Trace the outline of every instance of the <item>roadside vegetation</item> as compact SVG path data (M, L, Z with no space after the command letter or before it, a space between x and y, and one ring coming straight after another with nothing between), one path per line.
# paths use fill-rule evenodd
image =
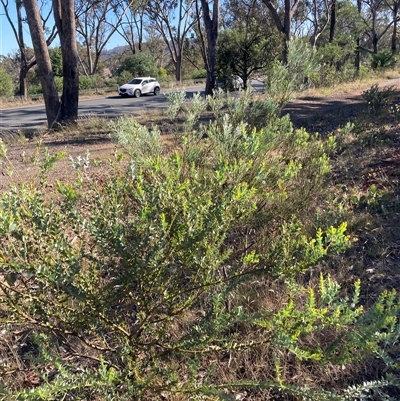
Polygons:
M5 143L0 148L2 167L14 184L0 196L0 399L5 400L171 400L293 400L399 400L399 266L400 256L398 109L394 101L397 91L372 86L364 92L365 110L335 131L316 134L294 126L288 116L279 116L284 105L318 70L319 63L303 54L308 50L300 43L289 52L288 63L271 66L264 97L245 90L233 95L218 91L207 97L196 96L188 102L180 91L168 94L170 103L163 126L142 124L130 116L103 123L98 129L107 130L118 145L106 164L91 160L88 154L69 160L75 171L67 180L51 181L52 168L65 154L53 154L39 145L32 162L39 173L23 182L8 157Z

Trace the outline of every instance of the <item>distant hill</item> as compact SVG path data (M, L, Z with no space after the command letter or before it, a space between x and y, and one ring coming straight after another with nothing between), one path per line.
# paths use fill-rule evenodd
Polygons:
M118 46L111 49L103 50L102 53L102 57L103 59L107 59L115 55L124 53L126 51L130 51L130 49L128 45L124 45L126 46Z

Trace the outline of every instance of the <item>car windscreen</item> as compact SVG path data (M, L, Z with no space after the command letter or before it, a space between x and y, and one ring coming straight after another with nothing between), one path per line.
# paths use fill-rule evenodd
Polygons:
M141 84L142 80L140 79L135 78L133 79L127 83L131 84L136 85L137 85Z

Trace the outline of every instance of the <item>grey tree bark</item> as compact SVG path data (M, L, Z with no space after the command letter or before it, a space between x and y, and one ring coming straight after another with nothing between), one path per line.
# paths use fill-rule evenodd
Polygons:
M60 39L63 67L63 92L61 102L61 112L60 121L65 122L75 121L78 116L79 89L78 54L76 38L75 12L74 7L74 0L52 0L54 16Z
M283 21L280 13L277 8L272 2L272 0L261 0L270 12L273 19L278 30L284 34L284 39L285 41L284 46L283 61L287 64L288 54L288 47L291 35L291 24L293 16L299 6L300 0L294 0L292 5L291 0L284 0L284 4Z
M399 11L400 1L394 1L391 8L392 10L393 21L393 25L391 41L391 47L392 53L395 53L397 49L397 33L398 29L397 28L399 16Z
M212 95L213 92L216 86L217 72L217 48L218 38L219 16L219 0L214 0L212 11L211 11L207 0L201 0L202 11L204 23L206 31L207 45L206 51L204 52L207 74L205 91L206 95Z
M330 24L329 41L330 43L333 42L335 35L336 24L337 4L337 0L332 0L331 10L330 19Z
M49 53L42 26L41 18L37 0L24 0L25 9L35 55L39 75L42 87L48 125L50 129L59 121L60 115L60 102L54 79Z

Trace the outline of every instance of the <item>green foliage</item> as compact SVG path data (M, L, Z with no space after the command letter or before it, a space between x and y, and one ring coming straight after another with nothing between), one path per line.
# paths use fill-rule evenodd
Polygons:
M91 76L81 75L79 77L79 88L80 90L84 90L91 89L93 86L93 79Z
M0 66L0 97L8 97L12 96L14 91L14 87L11 76L2 68Z
M41 84L36 84L38 85L30 85L28 88L28 94L31 95L41 94L43 93Z
M300 91L305 89L312 84L313 80L316 79L319 69L319 65L316 56L316 52L306 43L299 39L292 39L289 44L288 55L288 60L286 65L275 61L270 69L265 83L266 91L269 101L275 102L278 108L282 109L285 104L290 100L296 91Z
M168 74L165 68L160 67L158 68L157 77L159 81L166 81L168 77Z
M207 71L204 69L199 69L201 70L197 70L192 74L191 78L195 80L198 79L205 79L207 76Z
M377 113L381 111L384 107L388 107L395 95L395 91L393 86L387 87L380 89L378 84L374 84L367 90L365 90L362 94L363 99L367 101L369 109L373 113Z
M332 42L330 42L330 30L328 29L324 30L318 40L317 45L321 45L321 47L331 44L333 45L331 49L337 56L337 52L341 53L341 57L335 59L343 63L344 59L348 57L354 57L354 48L357 38L361 37L365 31L365 22L363 14L358 11L357 4L349 0L342 0L336 3L336 13L335 34ZM328 50L324 53L329 57ZM340 49L334 49L339 46Z
M62 92L63 86L63 77L61 76L55 76L54 79L55 84L58 92Z
M323 87L329 87L353 80L356 74L356 71L354 65L354 56L355 48L353 44L344 45L335 40L334 42L326 44L318 49L316 56L321 67L316 77L315 82L316 86Z
M158 71L153 57L150 53L140 52L125 59L117 71L117 74L120 75L124 72L130 73L130 78L137 76L157 76Z
M219 36L217 59L219 77L229 77L233 74L239 76L246 82L257 72L264 71L271 64L276 44L273 40L275 36L267 37L265 34L263 25L254 20L246 22L238 23L233 29L226 29L221 32ZM228 78L227 84L231 86L231 80Z
M107 87L117 87L118 85L118 79L115 77L111 77L113 78L108 78L104 80L104 85Z
M128 71L122 71L118 77L117 81L118 83L118 85L122 85L128 82L132 79L132 76L130 72Z
M110 125L111 134L114 138L127 152L131 158L138 165L145 165L147 160L150 158L156 158L161 156L162 150L160 132L157 127L153 127L150 131L147 127L141 125L133 118L120 118L114 121L110 122L109 127Z
M393 52L392 52L388 49L384 49L375 54L373 54L372 57L371 65L373 69L386 68L392 68L396 66L397 60Z
M390 208L390 202L386 192L376 185L377 184L373 184L368 187L366 191L361 191L352 195L350 199L351 204L362 210L367 210L371 213L381 213L386 214Z
M110 162L109 172L90 163L90 154L71 160L76 172L76 181L55 183L55 193L50 193L45 174L63 154L36 153L35 162L41 169L39 185L30 182L11 187L0 196L0 334L12 338L15 327L29 327L28 340L32 353L23 356L39 379L31 388L9 377L0 390L7 400L95 399L121 401L129 397L136 400L223 399L240 391L249 391L261 399L273 394L304 400L354 400L388 385L398 385L389 374L399 371L394 349L400 338L399 322L400 304L394 292L384 292L367 307L361 303L361 281L355 281L353 290L345 289L328 274L321 274L317 283L303 277L322 260L351 246L345 221L334 226L320 218L318 228L309 223L314 197L321 192L330 169L329 154L335 147L334 140L294 129L288 118L273 117L260 128L250 120L251 92L245 91L236 97L217 92L214 97L195 96L186 103L179 92L170 98L184 121L173 140L173 148L165 149L159 129L142 126L132 118L119 119L109 124L112 135L125 150ZM361 363L380 363L388 375L366 383L348 377L347 370ZM337 383L322 382L320 372L335 372ZM209 124L201 124L199 120L205 109L214 115ZM2 161L7 162L6 147L1 146ZM254 361L252 371L245 369L248 360Z
M55 77L63 77L63 69L62 56L61 49L60 47L57 47L50 49L50 57L53 73Z
M181 91L172 91L165 94L166 98L168 99L169 103L167 111L167 116L171 119L169 120L175 121L177 118L179 114L183 109L183 105L185 101L185 97L186 95L184 90L179 90Z

